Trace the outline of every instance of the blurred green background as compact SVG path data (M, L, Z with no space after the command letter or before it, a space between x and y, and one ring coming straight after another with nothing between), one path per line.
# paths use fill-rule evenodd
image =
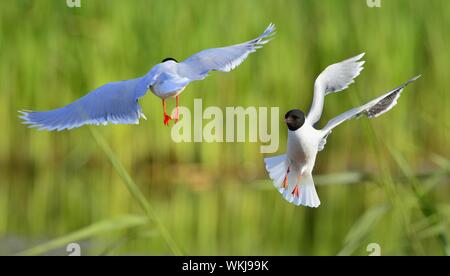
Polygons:
M382 255L450 255L449 235L450 109L449 47L450 5L446 0L381 0L382 8L369 8L364 0L341 1L197 0L143 1L81 0L82 8L68 8L64 1L0 1L0 113L2 132L0 139L0 254L69 254L64 250L69 242L79 241L83 255L120 255L125 254L168 255L176 254L203 255L368 255L366 248L369 243L379 243ZM422 74L422 78L408 88L392 111L374 120L361 119L345 123L330 136L326 148L317 158L315 177L322 205L316 210L290 205L281 198L267 178L258 143L172 143L169 129L162 124L161 101L150 93L140 101L148 120L136 126L85 127L68 132L50 133L26 128L17 117L19 109L45 110L62 106L107 82L141 76L165 57L183 59L203 49L243 42L258 36L271 21L277 25L278 32L275 39L231 73L214 73L204 81L192 83L181 97L181 104L192 109L194 98L204 98L203 106L280 106L280 115L292 108L309 109L314 78L329 64L366 52L366 70L347 91L327 96L321 124L339 113L388 91L415 75ZM286 130L280 119L280 154L285 150Z

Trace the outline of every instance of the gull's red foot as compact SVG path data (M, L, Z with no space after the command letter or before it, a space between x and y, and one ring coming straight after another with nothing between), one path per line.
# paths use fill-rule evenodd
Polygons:
M293 191L292 194L294 197L299 197L300 195L298 184L297 187L296 185Z
M173 119L169 116L170 115L164 114L164 123L167 127L169 125L169 121Z

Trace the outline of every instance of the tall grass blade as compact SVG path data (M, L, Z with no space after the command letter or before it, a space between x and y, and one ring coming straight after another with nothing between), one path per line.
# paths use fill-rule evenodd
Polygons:
M148 217L144 216L127 215L127 216L117 218L98 222L84 228L76 231L70 234L55 239L46 243L37 246L19 253L16 255L27 256L33 256L45 254L46 252L68 245L69 243L76 242L82 240L108 232L131 228L144 225L149 223Z
M361 243L365 237L369 234L371 230L374 226L379 220L389 209L387 205L380 205L372 208L365 212L361 218L356 222L348 233L344 241L345 245L342 250L337 254L340 256L347 256L353 254L354 252Z
M432 218L436 216L441 217L436 207L433 203L427 196L420 184L419 180L415 176L413 171L403 156L396 150L387 144L386 145L397 164L405 175L410 181L412 190L417 199L420 209L426 218ZM450 245L445 230L447 229L441 227L437 227L432 230L440 232L436 235L443 249L443 253L448 256L450 256ZM444 225L445 223L442 217L437 225Z
M149 219L155 222L160 233L163 238L167 244L172 253L176 255L182 255L182 253L178 246L167 230L162 222L155 213L152 208L150 204L142 193L137 185L133 180L121 163L115 155L110 147L106 141L101 135L95 128L91 127L90 129L93 136L98 145L101 147L112 164L117 173L119 174L130 193L138 203Z

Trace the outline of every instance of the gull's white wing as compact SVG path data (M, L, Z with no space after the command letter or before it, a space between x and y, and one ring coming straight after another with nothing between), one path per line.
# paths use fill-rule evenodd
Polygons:
M64 107L57 109L42 112L28 111L20 111L22 120L31 127L35 127L41 130L57 131L76 128L85 125L105 125L109 123L116 124L137 124L141 117L145 118L137 99L146 94L148 81L143 77L135 79L109 83L98 88L83 97Z
M401 93L406 86L411 83L418 79L420 76L411 79L397 88L375 99L364 105L350 110L336 117L329 121L322 131L324 132L326 136L332 131L332 129L344 122L353 118L358 117L365 115L369 118L374 118L379 116L385 113L394 107L397 103L398 98L400 97Z
M205 50L198 53L179 63L178 66L178 72L181 76L186 77L192 80L200 80L205 78L210 71L216 71L229 72L239 65L247 58L250 53L254 52L270 41L275 29L275 24L270 24L264 32L264 33L257 38L245 43L235 45L221 48L214 48Z
M354 78L356 78L364 68L363 67L364 61L359 61L365 54L363 53L357 56L329 66L317 77L314 87L314 95L312 105L307 116L307 121L312 125L319 121L322 113L324 103L324 99L327 94L338 92L345 89L354 82Z

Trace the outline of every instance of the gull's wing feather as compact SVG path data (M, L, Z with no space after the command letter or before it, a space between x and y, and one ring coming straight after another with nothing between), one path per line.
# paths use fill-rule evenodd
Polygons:
M364 105L350 110L334 118L327 123L327 125L323 129L327 136L331 131L332 129L344 122L353 118L358 117L365 115L369 118L374 118L379 116L385 113L394 107L397 103L398 98L400 97L401 93L405 87L419 78L420 76L411 79L397 88L375 99Z
M217 71L228 72L232 70L242 63L247 58L250 53L254 52L270 41L275 29L275 24L270 24L264 32L264 33L257 38L245 43L235 45L226 47L208 49L195 54L182 62L178 64L179 68L178 71L180 75L187 77L192 80L200 80L205 78L210 71Z
M109 83L100 87L72 103L62 108L42 112L28 111L20 111L22 120L31 127L35 127L41 130L57 131L76 128L85 125L105 125L109 123L116 124L138 124L140 117L145 117L137 100L147 92L146 86L142 85L144 78L138 78L124 81Z
M364 61L359 61L364 55L364 53L357 56L329 66L318 76L315 82L313 102L307 117L308 122L312 125L319 121L323 110L324 98L327 94L338 92L348 88L349 85L353 83L355 78L359 75L363 68Z

